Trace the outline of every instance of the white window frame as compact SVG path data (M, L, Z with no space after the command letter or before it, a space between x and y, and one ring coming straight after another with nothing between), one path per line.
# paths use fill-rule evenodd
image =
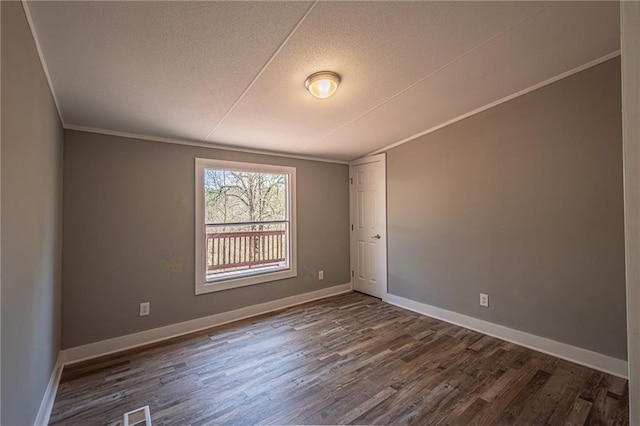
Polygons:
M295 277L297 276L297 245L296 222L296 167L220 160L204 158L195 158L195 291L196 295L236 288ZM214 282L206 282L206 253L205 242L206 236L204 190L204 170L212 168L222 170L264 173L273 173L286 174L288 178L286 201L286 218L289 222L289 239L288 250L289 268L271 272L258 273L250 275L231 278Z

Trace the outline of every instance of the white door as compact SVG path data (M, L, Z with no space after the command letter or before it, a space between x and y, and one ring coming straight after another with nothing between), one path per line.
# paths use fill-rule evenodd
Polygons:
M387 241L386 218L386 158L384 153L359 159L350 163L350 207L351 229L351 257L352 281L354 290L380 298L387 294Z

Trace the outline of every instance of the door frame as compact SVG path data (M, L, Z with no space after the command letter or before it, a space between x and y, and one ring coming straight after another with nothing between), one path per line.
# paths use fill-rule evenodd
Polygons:
M349 162L349 230L350 252L350 273L352 289L353 291L353 281L355 273L355 242L353 228L355 221L355 210L353 200L353 182L352 167L380 161L384 167L383 191L384 199L384 206L385 218L384 223L385 239L384 243L385 255L384 276L385 274L385 287L381 298L383 299L388 293L389 284L388 279L388 240L387 195L387 176L386 153L380 153L380 154L365 156Z
M640 2L620 2L621 24L622 103L623 121L624 183L625 211L625 231L627 310L628 371L629 375L629 424L640 424L640 124L637 119L640 114Z

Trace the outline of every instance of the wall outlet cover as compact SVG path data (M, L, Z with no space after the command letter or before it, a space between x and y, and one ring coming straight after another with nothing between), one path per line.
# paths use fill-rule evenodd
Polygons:
M489 307L489 298L488 294L480 293L480 305L484 307Z
M142 302L144 303L140 303L140 308L139 315L142 316L146 316L150 314L150 302Z

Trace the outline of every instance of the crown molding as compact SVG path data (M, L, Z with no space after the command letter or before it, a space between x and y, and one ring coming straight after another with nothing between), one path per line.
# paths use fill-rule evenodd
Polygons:
M621 50L617 50L608 54L577 67L562 73L495 101L480 107L440 124L374 151L366 155L373 155L381 153L433 132L467 118L511 100L556 82L560 80L600 64L621 55Z
M262 150L251 149L205 142L183 140L179 139L161 137L109 130L69 124L65 124L63 129L93 133L142 140L198 147L205 148L247 153L280 157L311 161L332 163L339 164L348 164L347 161L325 158L299 155L284 153Z

